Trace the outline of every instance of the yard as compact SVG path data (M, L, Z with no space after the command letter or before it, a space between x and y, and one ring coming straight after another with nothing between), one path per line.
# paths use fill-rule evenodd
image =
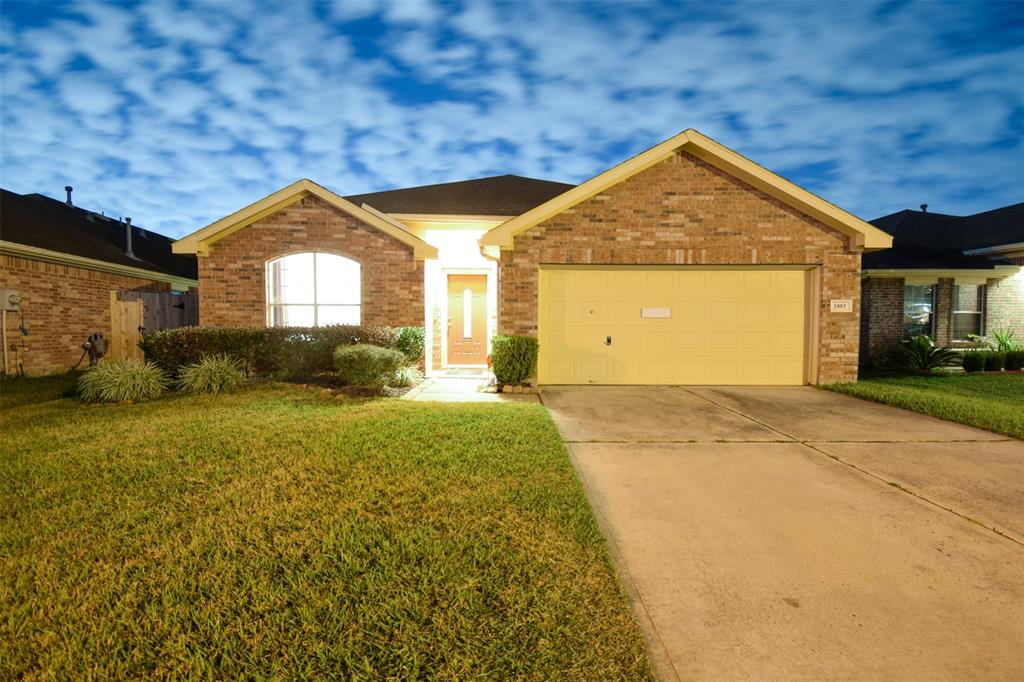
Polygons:
M832 384L823 387L834 391L931 415L940 418L1024 439L1024 374L970 374L966 375L930 376L884 376L863 378L855 383Z
M86 406L67 396L68 379L7 380L1 385L0 530L0 677L211 677L642 679L652 676L643 643L557 431L542 407L522 404L441 405L388 400L325 399L295 387L276 384L253 385L231 395L193 398L176 395L141 404Z

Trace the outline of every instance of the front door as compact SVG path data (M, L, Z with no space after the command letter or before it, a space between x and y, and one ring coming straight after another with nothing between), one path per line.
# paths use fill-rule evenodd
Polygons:
M486 295L487 275L463 275L449 274L448 279L448 365L482 365L486 363L487 341Z

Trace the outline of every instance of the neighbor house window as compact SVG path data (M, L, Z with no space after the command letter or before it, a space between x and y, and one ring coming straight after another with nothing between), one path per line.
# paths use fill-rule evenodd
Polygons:
M905 338L921 335L933 336L933 323L934 293L932 285L906 285L904 289L903 334Z
M320 326L334 324L360 325L361 313L361 265L356 261L332 254L317 252L308 252L284 256L267 263L267 317L269 326Z
M981 336L984 332L983 316L984 310L985 285L956 285L954 292L953 319L953 340L968 340L971 335Z

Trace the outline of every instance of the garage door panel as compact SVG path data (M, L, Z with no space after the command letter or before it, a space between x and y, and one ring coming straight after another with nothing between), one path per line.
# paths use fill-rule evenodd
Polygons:
M803 384L804 358L804 271L638 269L605 269L542 270L540 312L541 353L539 366L540 380L545 383L692 384ZM643 308L667 309L668 317L644 318ZM609 335L613 340L610 346L604 343Z

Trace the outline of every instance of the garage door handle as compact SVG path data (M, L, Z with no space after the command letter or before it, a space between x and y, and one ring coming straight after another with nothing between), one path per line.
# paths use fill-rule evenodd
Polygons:
M607 336L604 345L608 346L612 345L612 338L611 336Z

